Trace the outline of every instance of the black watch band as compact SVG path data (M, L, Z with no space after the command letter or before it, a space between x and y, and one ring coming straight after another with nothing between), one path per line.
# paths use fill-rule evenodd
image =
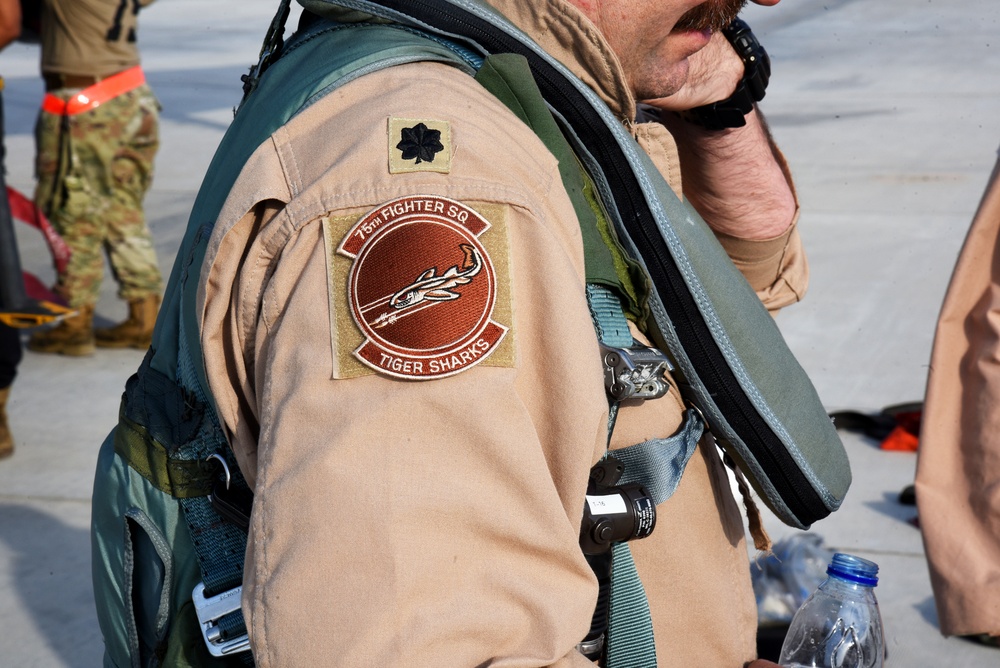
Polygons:
M746 122L745 117L753 108L754 103L763 99L770 74L770 60L765 50L754 35L747 23L738 18L721 30L744 63L744 74L731 96L725 99L678 113L684 120L711 130L719 130L744 126Z

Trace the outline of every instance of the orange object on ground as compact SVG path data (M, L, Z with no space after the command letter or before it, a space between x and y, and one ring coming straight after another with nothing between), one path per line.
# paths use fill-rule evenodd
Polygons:
M896 426L882 441L880 445L882 450L916 452L918 448L920 430L921 426L922 410L911 410L895 413Z
M892 431L881 443L880 447L884 450L897 451L916 452L918 448L919 437L912 433L902 426L897 426Z

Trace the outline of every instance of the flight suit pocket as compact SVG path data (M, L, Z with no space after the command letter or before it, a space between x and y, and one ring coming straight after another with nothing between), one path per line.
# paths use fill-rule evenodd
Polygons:
M124 599L126 610L126 619L133 666L139 668L158 665L169 624L170 601L173 573L173 566L171 549L164 535L141 509L132 506L124 514Z

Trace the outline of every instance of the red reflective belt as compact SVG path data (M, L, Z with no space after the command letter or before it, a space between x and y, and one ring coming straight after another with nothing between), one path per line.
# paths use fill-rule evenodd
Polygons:
M74 115L95 109L102 104L136 88L145 82L144 74L140 66L134 66L100 81L82 90L66 100L50 93L45 94L42 104L42 111L56 115Z

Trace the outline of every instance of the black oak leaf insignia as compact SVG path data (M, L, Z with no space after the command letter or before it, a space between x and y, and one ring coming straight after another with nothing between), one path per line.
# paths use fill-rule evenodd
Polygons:
M401 140L395 147L401 151L403 160L416 159L417 165L423 161L433 162L435 155L445 148L440 140L441 134L439 130L428 129L424 123L419 123L415 126L410 128L403 128L401 132Z

